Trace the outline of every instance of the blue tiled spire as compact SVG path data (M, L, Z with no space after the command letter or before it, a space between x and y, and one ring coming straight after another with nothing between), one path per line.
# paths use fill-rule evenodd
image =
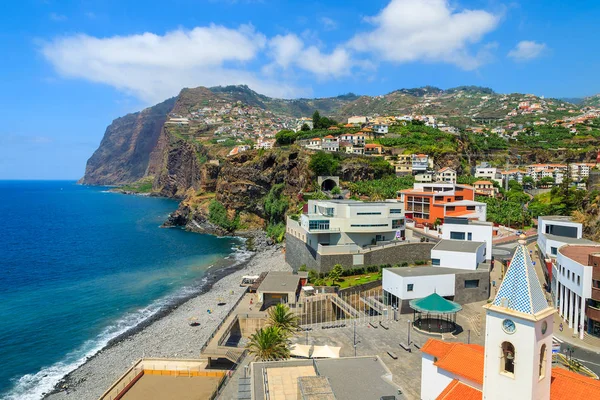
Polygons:
M516 249L508 269L492 304L496 306L504 307L516 311L534 315L550 307L547 302L542 288L536 274L529 252L524 244L519 244Z

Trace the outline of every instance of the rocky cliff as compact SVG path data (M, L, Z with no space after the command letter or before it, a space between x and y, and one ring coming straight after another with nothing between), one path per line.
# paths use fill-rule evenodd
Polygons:
M111 125L107 128L99 147L87 162L85 174L79 183L94 185L116 185L134 182L146 176L151 153L155 148L168 114L175 104L175 97L142 111L124 116L113 121Z

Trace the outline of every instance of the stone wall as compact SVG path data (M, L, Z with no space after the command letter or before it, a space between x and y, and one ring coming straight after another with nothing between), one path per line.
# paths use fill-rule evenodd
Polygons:
M305 265L309 270L312 269L316 271L321 270L316 259L316 252L301 240L286 232L286 247L285 258L287 263L292 267L294 271L297 271L300 266Z
M488 269L479 269L475 271L466 271L463 273L457 273L455 277L455 292L454 301L460 304L465 304L475 302L483 301L488 299L490 294L490 274ZM465 280L479 280L479 286L476 288L465 288Z
M295 272L300 266L306 265L309 270L313 269L318 272L327 273L337 264L341 264L346 269L363 266L376 265L400 265L404 263L413 263L417 261L422 261L429 260L431 250L435 245L435 243L404 243L393 246L377 248L377 249L362 253L364 260L362 264L353 264L353 254L338 254L322 255L318 253L304 242L290 234L286 234L286 262L291 265Z

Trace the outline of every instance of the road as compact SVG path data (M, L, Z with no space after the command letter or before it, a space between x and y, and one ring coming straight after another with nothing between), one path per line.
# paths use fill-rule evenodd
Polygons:
M560 343L560 351L567 356L566 352L567 346L575 350L572 354L572 358L576 359L591 370L600 376L600 353L590 351L579 347L575 345L564 342L565 343Z

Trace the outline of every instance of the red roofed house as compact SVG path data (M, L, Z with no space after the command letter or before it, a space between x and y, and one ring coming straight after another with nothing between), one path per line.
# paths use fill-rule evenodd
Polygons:
M493 301L485 306L486 318L485 347L460 343L450 343L435 339L429 339L422 348L421 400L492 400L519 399L553 400L600 399L600 381L557 367L552 369L552 348L554 308L548 305L524 240L520 241L503 280Z
M495 197L497 190L491 181L484 180L481 180L473 182L473 186L475 189L476 196L477 195L492 197Z
M376 144L366 144L364 147L364 154L367 155L380 155L384 153L383 146Z

